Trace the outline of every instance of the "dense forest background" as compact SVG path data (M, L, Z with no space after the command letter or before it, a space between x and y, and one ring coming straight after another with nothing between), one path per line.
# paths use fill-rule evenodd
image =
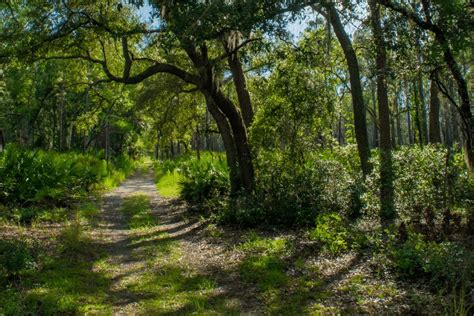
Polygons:
M6 300L0 299L0 314L61 313L62 309L42 310L42 296L20 296L35 287L24 280L42 271L41 256L31 250L32 246L11 232L20 227L33 231L35 225L93 219L97 215L87 200L115 187L132 174L153 165L159 194L186 202L186 209L207 222L215 238L228 229L268 231L292 233L317 245L319 251L333 261L350 252L366 258L383 282L391 278L421 286L428 296L409 299L404 310L373 309L363 302L356 310L341 303L339 312L356 313L437 313L466 315L472 313L474 202L474 124L472 100L474 49L473 4L465 0L319 0L281 1L271 0L219 1L26 1L5 0L0 3L0 215L5 226L0 244L0 280ZM251 237L252 246L266 248L261 258L243 264L243 280L263 284L258 295L268 307L279 301L267 293L286 284L281 277L297 265L291 256ZM309 311L270 309L265 314L301 314ZM293 307L324 298L302 296ZM85 312L71 302L68 312ZM67 254L82 252L72 245ZM263 280L251 276L262 272ZM426 303L434 308L423 312ZM320 309L322 314L338 311Z

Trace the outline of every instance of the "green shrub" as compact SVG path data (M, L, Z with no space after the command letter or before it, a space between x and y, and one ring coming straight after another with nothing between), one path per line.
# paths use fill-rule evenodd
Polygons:
M180 184L182 179L182 175L180 173L178 168L172 171L168 171L159 178L156 183L159 194L164 197L169 198L174 198L179 197L181 191Z
M446 241L438 243L433 241L426 241L421 234L410 234L408 240L401 245L395 244L392 245L391 254L394 265L402 274L408 277L417 277L424 276L430 279L435 285L445 285L454 286L459 285L460 280L471 280L474 269L474 263L472 253L455 242Z
M75 221L69 223L62 231L59 237L60 243L61 245L60 250L63 256L74 261L78 261L79 257L83 256L87 257L94 253L97 249L91 248L91 240L84 229L79 222Z
M0 240L0 282L2 273L5 278L10 278L18 276L22 271L36 267L35 259L31 250L26 243L20 240Z
M217 213L212 215L217 222L228 224L236 224L245 227L255 227L269 222L268 213L262 206L261 202L256 195L250 195L240 194L228 200L221 200L221 204L220 209L216 207Z
M256 162L257 187L254 195L239 197L229 202L229 206L220 217L223 221L235 222L244 226L251 226L264 224L290 226L308 226L314 223L314 219L322 212L337 212L345 216L357 213L360 207L359 194L361 187L358 174L354 173L348 164L337 161L335 157L326 151L308 154L305 164L297 163L290 156L277 152L261 152Z
M337 213L326 213L318 215L315 222L316 226L310 233L310 237L313 239L321 242L324 250L334 255L341 253L350 249L358 249L367 245L367 237L362 233L351 227L348 222Z
M174 197L177 193L183 199L192 205L199 207L202 210L215 210L222 206L220 203L228 196L230 188L228 170L223 154L207 152L203 152L200 159L190 156L181 156L174 160L170 160L160 161L155 164L156 180L159 192L165 196Z
M15 215L20 222L28 223L38 216L41 207L52 208L56 206L69 206L89 193L91 189L99 187L112 187L118 185L134 168L134 163L125 156L120 156L109 165L104 161L92 155L71 152L63 153L27 150L10 145L0 154L0 204L16 206L21 206L21 210Z
M474 177L468 175L460 154L448 153L447 149L439 146L428 145L422 148L416 147L403 147L393 152L393 161L394 177L393 181L394 193L394 204L398 217L403 221L410 224L421 224L426 226L430 229L440 229L445 211L458 212L462 217L467 217L470 208L474 207ZM366 179L363 199L366 214L377 216L380 208L379 193L379 166L377 157L373 157L374 172Z
M12 146L8 146L2 154L0 162L0 202L5 204L12 203L22 204L43 203L65 203L71 199L87 192L91 184L98 181L101 175L101 171L100 160L86 155L72 153L62 154L52 152L34 151L25 150Z
M335 254L348 250L349 246L347 241L349 233L347 228L345 227L340 215L336 213L331 213L327 214L321 214L317 216L316 223L316 227L310 234L311 238L320 241L324 243L324 246L330 253Z
M189 203L202 206L212 199L219 199L225 196L229 193L230 187L227 168L224 165L206 161L201 162L197 160L191 160L182 167L182 172L184 179L180 182L181 190L181 197Z

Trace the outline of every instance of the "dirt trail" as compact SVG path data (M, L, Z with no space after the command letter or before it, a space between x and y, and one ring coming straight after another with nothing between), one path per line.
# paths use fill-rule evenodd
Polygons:
M226 255L230 243L217 243L207 236L205 229L206 223L190 215L184 206L172 200L162 198L157 193L152 172L142 174L139 173L127 179L119 187L103 196L101 218L97 227L93 231L94 239L100 240L107 255L104 265L99 266L100 272L106 273L112 281L108 294L113 304L113 314L118 315L129 315L154 313L163 314L180 314L197 309L203 310L199 305L202 297L193 298L193 292L199 293L199 288L193 289L191 284L195 280L211 280L213 287L207 294L204 310L218 304L220 311L237 310L249 314L244 311L255 311L255 297L240 287L236 274L223 270L223 266L231 268L233 259ZM143 230L133 230L128 228L128 217L121 211L123 200L135 195L145 195L149 197L152 215L157 221L157 225ZM160 304L173 304L173 299L161 303L159 296L171 288L183 286L176 294L177 300L187 295L185 301L197 300L196 306L182 306L182 302L175 301L176 306L164 309L169 312L161 313L162 308L144 308L148 302L160 301ZM148 290L146 282L151 276L156 277L155 283L159 284L161 279L165 279L164 289ZM173 278L174 284L168 284L168 278ZM173 259L168 259L171 251L174 255ZM172 263L171 273L167 270ZM178 277L173 273L179 271Z
M132 257L131 240L131 232L128 228L126 215L120 211L124 199L138 193L148 195L153 208L157 208L159 204L159 199L155 187L154 178L152 173L143 174L139 173L127 179L116 189L104 195L103 200L100 225L99 226L99 238L107 245L106 250L108 256L107 263L111 268L107 269L113 281L110 291L113 297L115 314L126 314L133 306L139 300L138 296L127 291L123 285L128 278L138 277L144 269L144 261L136 260Z

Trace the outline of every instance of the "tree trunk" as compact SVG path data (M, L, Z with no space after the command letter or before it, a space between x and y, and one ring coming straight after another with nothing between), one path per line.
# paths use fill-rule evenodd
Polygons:
M3 129L0 129L0 152L2 152L5 148L6 144L5 143L5 139Z
M469 92L466 81L452 53L444 34L436 34L436 38L442 46L444 50L443 56L456 82L459 96L461 100L461 104L459 108L459 112L461 117L461 128L463 139L463 146L465 162L467 167L470 172L474 172L474 153L473 149L474 131L473 126L474 124L470 104Z
M451 148L453 144L453 136L451 130L452 123L450 122L452 121L451 112L452 112L448 102L446 98L443 98L443 104L444 108L443 109L445 127L444 125L445 138L444 142L447 147Z
M392 108L392 109L390 117L391 128L392 148L396 148L397 146L397 137L398 137L396 129L396 122L397 110L397 106L396 95L393 101Z
M419 71L418 76L418 86L419 104L420 116L421 132L420 130L421 134L420 140L421 139L423 144L427 144L428 142L427 120L427 115L425 103L425 95L424 91L422 75L421 71Z
M228 39L224 45L227 53L231 55L228 56L228 64L232 74L232 77L236 91L243 119L246 127L249 128L253 120L254 114L250 96L248 89L246 85L246 80L245 76L239 56L238 51L232 52L239 43L238 39Z
M366 117L366 111L364 103L362 88L360 78L360 71L357 57L353 48L351 41L346 32L340 20L339 15L332 2L326 6L331 24L338 40L344 53L348 68L350 79L352 102L354 117L354 122L355 134L362 171L365 176L370 173L371 167L369 162L370 156L370 150L368 140Z
M438 75L436 70L432 75L433 78L430 82L430 98L429 121L429 143L441 143L440 126L440 109L439 90L436 81L435 77Z
M209 112L215 120L220 133L222 137L223 142L226 153L226 158L230 173L231 192L232 194L238 191L241 186L241 182L238 165L237 164L237 155L234 141L229 123L227 119L220 109L218 108L213 99L209 96L205 94L207 108ZM209 140L207 143L209 144Z
M410 103L411 103L409 95L408 83L405 79L405 97L407 116L406 114L407 124L408 140L408 144L410 145L414 143L413 132L412 133L411 113L411 107Z
M109 131L109 120L108 113L106 117L105 132L105 159L108 167L110 160L110 145L109 143L110 141L109 136L110 138Z
M184 43L184 48L187 52L188 56L200 73L200 81L199 85L200 91L204 94L206 98L211 99L226 119L232 132L232 138L235 149L241 183L241 188L250 193L254 191L255 185L255 178L253 165L250 148L248 141L247 130L241 112L230 99L225 96L220 88L221 84L215 73L215 67L210 63L207 52L207 48L205 44L199 45L200 53L197 52L196 47L188 43Z
M396 216L393 203L393 178L390 129L390 117L388 96L387 83L386 50L386 45L380 19L380 8L376 0L369 0L370 13L374 39L377 48L376 55L377 83L377 93L379 116L380 138L380 188L381 218L384 226L388 225Z
M420 146L423 146L422 128L421 124L420 113L420 104L417 87L416 87L414 83L413 84L413 89L415 101L414 100L415 108L415 119L417 130L418 141Z
M374 115L373 122L374 127L373 130L373 138L374 148L378 148L379 146L379 136L377 111L377 110L376 89L375 84L374 85L371 89L372 95L373 111Z
M196 126L196 139L195 137L196 143L196 147L197 159L200 160L201 158L200 154L201 140L201 136L200 132L199 125L198 123Z
M173 160L175 158L174 145L174 141L171 141L170 144L170 155Z
M62 92L60 99L60 115L59 119L60 123L59 130L59 150L62 151L66 150L66 139L67 135L66 114L65 107L63 94Z
M400 114L399 97L399 93L397 93L395 100L394 107L395 105L396 117L395 115L396 124L397 142L398 146L402 146L403 144L403 137L401 125Z
M227 98L224 95L220 90L215 89L211 89L210 95L218 107L227 118L231 128L237 154L238 165L243 188L248 192L252 192L255 187L255 179L252 159L245 124L239 111L231 101Z

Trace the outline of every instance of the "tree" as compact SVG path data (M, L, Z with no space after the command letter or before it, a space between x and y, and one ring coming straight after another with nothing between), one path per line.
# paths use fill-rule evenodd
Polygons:
M462 1L440 1L435 9L430 0L421 0L424 16L424 18L417 12L407 7L392 0L380 0L381 4L399 13L422 29L433 33L436 41L439 45L443 58L455 81L457 86L457 90L461 103L459 106L451 96L451 101L456 107L461 117L462 123L463 145L466 164L470 171L474 172L474 136L473 125L474 125L467 82L461 70L453 52L453 48L461 48L466 42L465 38L468 38L472 29L472 19ZM446 89L442 89L445 95L449 93ZM437 15L437 20L433 20L433 15Z
M7 51L1 56L12 55L20 56L26 53L35 57L58 59L80 59L101 67L106 78L99 79L96 83L115 82L126 84L137 84L158 73L169 73L196 87L206 98L211 100L225 117L231 129L229 137L235 148L239 180L232 183L240 183L245 190L252 191L254 187L254 174L246 127L241 112L232 100L225 96L221 90L222 82L222 70L218 69L223 56L231 61L232 68L237 74L235 82L240 96L245 89L244 82L238 80L239 66L236 62L237 49L222 53L216 49L215 40L219 39L215 29L198 28L202 37L197 38L194 31L187 33L180 25L185 20L196 25L200 22L198 12L204 16L208 10L208 5L198 2L171 6L166 3L158 4L163 29L149 30L134 18L130 8L116 5L116 3L93 5L81 5L51 2L38 7L29 6L31 16L36 17L30 24L41 24L40 28L30 30L31 36L27 37L28 42L20 46L25 49L11 52ZM166 62L167 57L159 59L160 50L168 50L181 57L178 63ZM53 26L42 24L43 17L55 14L63 17L61 23ZM162 46L148 45L147 50L139 50L137 46L140 41L162 40L167 42ZM213 10L212 14L222 14L225 20L228 6L221 11ZM7 34L7 38L13 40L15 34ZM121 48L120 53L115 50L116 46ZM243 108L247 105L243 100ZM204 24L209 25L209 19ZM188 57L183 61L183 55Z
M377 96L379 117L380 139L380 188L381 218L385 223L390 222L395 217L395 213L393 203L393 177L391 148L390 115L387 84L387 69L386 46L385 39L381 23L380 11L380 7L376 0L369 0L370 13L370 17L376 50L376 60Z
M429 143L441 143L440 124L440 105L438 83L437 85L438 70L435 69L431 74L432 78L430 81L430 97L429 120Z
M346 32L333 2L327 2L323 1L323 6L325 10L318 8L318 12L322 13L330 22L343 51L345 56L349 73L353 108L355 133L358 149L359 156L361 163L361 168L364 175L370 174L371 167L369 162L370 156L370 152L368 140L366 121L366 109L364 103L361 81L360 80L360 73L358 60L350 39Z

